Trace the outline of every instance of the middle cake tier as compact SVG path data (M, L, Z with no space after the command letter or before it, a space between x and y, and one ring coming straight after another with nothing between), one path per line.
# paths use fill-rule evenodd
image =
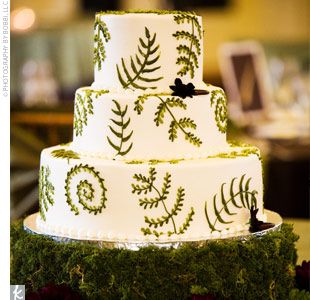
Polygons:
M227 118L226 97L222 89L211 85L206 85L202 95L196 95L184 98L167 94L143 94L130 91L123 93L111 93L106 90L95 90L90 87L81 88L76 91L74 111L74 128L72 149L84 153L89 153L103 158L138 159L166 159L199 158L227 150L226 136Z

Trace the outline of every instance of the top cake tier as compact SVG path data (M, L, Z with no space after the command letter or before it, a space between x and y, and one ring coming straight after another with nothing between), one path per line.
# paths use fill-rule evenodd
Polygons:
M181 78L184 83L192 82L198 90L203 86L202 77L203 65L202 61L203 41L202 18L191 12L163 11L117 12L97 12L94 27L94 58L95 80L92 86L96 89L106 89L119 92L124 89L166 92L170 91L169 85L173 85L176 78Z

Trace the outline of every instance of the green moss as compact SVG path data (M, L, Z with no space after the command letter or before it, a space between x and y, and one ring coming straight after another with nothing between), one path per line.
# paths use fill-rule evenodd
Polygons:
M197 13L188 11L189 12L174 10L155 10L131 9L133 10L129 10L111 11L112 10L105 11L101 11L96 13L96 15L115 15L134 14L141 14L143 13L148 14L167 15L165 14L171 15L188 13L187 14L197 15L195 14Z
M210 241L199 248L189 244L176 249L161 249L154 247L143 248L138 251L98 248L92 245L76 243L58 243L49 238L43 236L30 234L24 231L21 222L11 226L11 284L26 284L27 290L35 290L51 282L57 284L66 283L81 294L86 299L189 299L192 291L210 292L220 298L239 299L273 299L289 299L289 295L294 283L294 270L297 256L294 244L298 238L292 231L292 226L284 224L281 230L258 238L253 237L247 241L232 240Z

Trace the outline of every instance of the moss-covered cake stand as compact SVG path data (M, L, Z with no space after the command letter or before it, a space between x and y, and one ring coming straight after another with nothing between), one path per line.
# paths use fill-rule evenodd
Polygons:
M293 232L292 226L287 224L276 224L276 230L271 230L255 235L248 234L243 237L229 238L195 242L180 243L169 247L159 247L152 245L140 247L135 250L125 249L129 247L109 247L104 243L97 241L82 241L64 239L38 234L24 227L23 222L19 222L12 225L11 230L11 284L25 284L28 291L36 290L50 283L67 285L86 299L191 299L192 295L212 295L217 299L289 299L290 292L294 286L295 266L297 258L295 243L298 238Z

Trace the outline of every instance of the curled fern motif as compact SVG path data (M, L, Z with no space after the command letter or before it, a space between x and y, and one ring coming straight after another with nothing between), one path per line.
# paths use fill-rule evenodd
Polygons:
M215 118L216 124L220 132L225 133L226 133L227 129L227 102L225 94L222 90L213 90L211 93L211 106L214 107L215 105Z
M173 35L177 40L182 40L188 43L178 45L177 49L179 56L175 64L182 65L182 68L178 71L177 75L184 76L189 72L191 78L194 78L195 73L195 69L199 68L198 61L198 57L201 53L201 49L200 40L202 37L202 30L196 15L188 12L184 12L174 16L174 21L180 25L186 23L191 25L191 31L185 31L183 30L175 32Z
M41 218L45 221L46 220L45 213L48 209L48 205L52 205L54 204L54 200L53 198L55 189L51 182L49 178L50 176L50 170L48 166L41 166L39 173L39 204L40 208L39 209Z
M205 203L205 215L211 232L216 231L221 231L216 227L217 223L230 224L234 222L229 218L237 213L231 211L232 208L238 209L245 208L250 210L252 206L255 208L257 207L257 201L256 197L258 193L256 190L250 190L250 186L251 178L246 179L246 175L244 173L240 179L238 184L236 177L231 180L229 187L227 192L225 192L225 187L226 183L223 183L221 186L219 195L215 194L213 198L213 211L215 215L215 219L212 221L209 215L210 211L210 208L208 208L207 201Z
M94 65L97 65L99 71L102 67L102 63L105 61L106 55L105 46L103 40L103 38L106 43L111 39L111 37L105 22L101 20L99 16L96 16L94 27L95 34L94 35L94 55L93 59Z
M185 110L187 109L187 105L184 100L178 97L169 97L165 99L159 94L146 94L138 97L134 104L135 104L134 110L139 114L141 114L143 110L143 106L146 100L150 97L154 97L159 100L159 104L155 113L154 121L157 127L164 123L164 120L167 113L171 119L168 132L169 136L169 140L173 142L178 138L178 133L179 131L183 134L186 141L197 147L200 147L202 143L201 139L189 130L195 130L197 127L195 121L188 117L185 117L178 119L175 116L172 109L175 108L179 108Z
M131 88L139 89L144 90L148 88L150 89L154 89L157 87L150 84L156 82L162 79L164 77L148 77L162 66L155 65L160 57L159 49L159 45L155 45L156 39L156 32L152 37L147 27L145 27L145 35L146 39L139 38L138 53L134 57L130 56L130 62L131 72L126 65L124 58L121 59L121 66L116 65L118 77L120 82L124 89Z
M145 222L149 227L140 228L144 235L154 235L157 237L166 233L169 236L176 234L176 235L183 234L189 227L191 222L193 221L194 211L192 206L183 224L177 228L175 218L182 210L185 199L185 191L183 187L178 187L177 192L176 199L172 208L168 210L167 204L168 196L170 192L171 184L171 174L167 173L163 179L163 183L161 189L160 189L154 185L157 173L154 167L150 167L148 176L141 174L136 174L132 177L139 183L135 184L132 184L132 193L141 194L147 194L153 192L156 196L148 198L146 197L139 199L139 205L146 209L157 209L160 204L165 214L160 217L152 218L145 216ZM158 231L157 229L169 224L170 224L173 229L166 232Z
M83 89L84 95L82 96L80 92L76 92L74 111L74 125L73 123L74 132L75 136L79 136L82 135L84 126L87 126L88 120L88 116L93 114L93 97L98 98L99 96L109 92L108 90L99 90L85 89L84 91Z
M133 133L133 131L132 130L129 134L125 134L125 130L126 130L130 123L130 118L126 119L125 121L125 116L127 112L128 107L127 104L123 111L120 105L116 100L111 100L115 103L116 109L112 109L112 111L118 119L110 119L113 123L113 125L119 127L118 132L114 127L110 126L109 127L115 138L119 140L119 144L117 146L108 136L107 139L108 141L111 146L117 151L115 155L119 155L123 156L127 154L131 149L133 145L132 143L126 148L124 150L125 144L125 143L129 141Z
M65 181L66 201L70 208L72 212L77 216L80 212L78 205L82 207L82 209L94 214L95 215L102 212L102 209L106 207L105 204L107 200L106 195L106 189L104 184L104 180L100 177L99 172L94 169L94 168L87 165L80 164L75 166L67 173L67 177ZM100 189L94 189L94 181L99 188ZM94 204L95 199L98 204Z

